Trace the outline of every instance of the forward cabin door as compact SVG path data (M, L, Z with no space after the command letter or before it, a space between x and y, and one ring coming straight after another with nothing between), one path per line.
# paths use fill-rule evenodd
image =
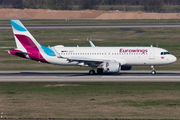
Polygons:
M155 51L152 47L150 50L149 48L149 59L155 59Z

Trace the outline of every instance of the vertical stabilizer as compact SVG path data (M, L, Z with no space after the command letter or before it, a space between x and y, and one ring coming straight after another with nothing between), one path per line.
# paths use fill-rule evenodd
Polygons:
M11 20L11 23L15 39L17 48L19 50L26 51L28 47L29 48L33 48L35 47L39 48L40 46L40 45L35 39L29 32L22 23L18 20Z
M47 49L47 48L40 45L30 33L25 27L19 20L11 20L11 23L14 35L15 40L17 48L18 49L15 49L9 50L9 53L15 55L22 57L24 57L32 59L38 61L47 62L44 58L42 54L43 53L44 53L43 49L41 48Z

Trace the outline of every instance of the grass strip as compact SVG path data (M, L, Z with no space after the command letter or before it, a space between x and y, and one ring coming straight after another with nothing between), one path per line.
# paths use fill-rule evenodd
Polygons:
M142 19L126 20L103 20L87 19L71 19L68 21L67 21L64 19L29 19L25 20L21 20L21 22L25 25L88 25L105 24L103 25L112 24L179 24L180 22L178 19L163 19L159 20L153 19L155 20L151 19ZM0 25L10 25L10 21L8 20L0 20Z
M1 110L4 114L4 118L91 118L96 119L109 118L116 119L114 118L129 119L180 119L180 111L179 107L180 103L180 83L155 83L133 82L72 82L68 83L64 82L0 82L0 102Z

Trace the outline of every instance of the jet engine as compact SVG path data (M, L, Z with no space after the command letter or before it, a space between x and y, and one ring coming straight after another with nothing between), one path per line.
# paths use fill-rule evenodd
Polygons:
M106 63L102 63L102 67L105 72L120 72L121 68L121 64L117 62L104 62Z

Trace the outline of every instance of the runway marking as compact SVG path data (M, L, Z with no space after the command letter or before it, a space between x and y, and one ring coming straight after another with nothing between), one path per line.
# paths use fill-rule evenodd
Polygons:
M154 75L152 75L148 72L150 71L134 71L122 72L119 74L114 74L92 75L88 75L88 72L86 71L0 71L0 82L180 82L180 71L158 71L158 74Z

